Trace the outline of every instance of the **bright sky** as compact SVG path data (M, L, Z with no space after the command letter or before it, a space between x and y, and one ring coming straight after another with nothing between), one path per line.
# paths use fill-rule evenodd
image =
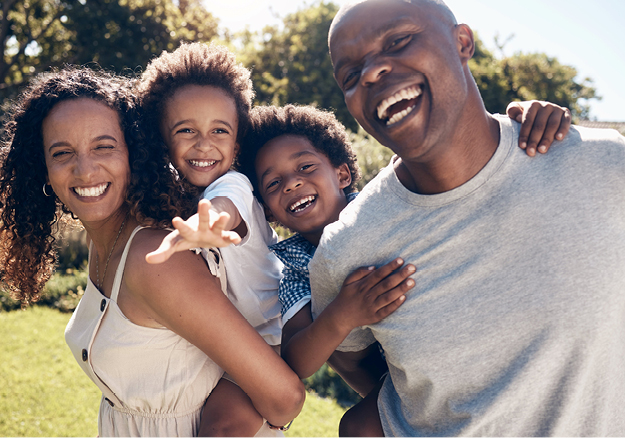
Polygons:
M508 55L518 52L543 52L550 56L555 57L563 64L571 65L578 70L578 78L591 77L599 95L603 97L602 101L591 100L591 117L601 121L625 121L625 86L622 81L625 76L625 34L621 31L625 14L625 0L445 0L460 22L464 22L477 32L488 49L495 51L494 36L499 35L501 41L514 34L513 39L506 44L504 51ZM314 2L310 0L231 0L220 2L213 0L204 0L207 9L220 19L220 25L233 31L241 30L247 26L252 30L260 30L264 25L281 23L280 18ZM339 5L348 0L332 0Z

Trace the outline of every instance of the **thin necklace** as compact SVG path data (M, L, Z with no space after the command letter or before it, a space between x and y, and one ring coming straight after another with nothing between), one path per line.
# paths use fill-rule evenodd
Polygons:
M112 247L108 255L106 262L102 279L102 284L105 278L110 259L113 251L124 227L127 218L129 213L127 213L121 225ZM96 267L97 283L97 287L99 290L101 286L100 282L99 271L99 256L96 250Z

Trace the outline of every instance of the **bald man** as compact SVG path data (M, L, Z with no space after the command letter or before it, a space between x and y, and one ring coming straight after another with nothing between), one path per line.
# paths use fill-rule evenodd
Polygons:
M625 139L615 131L574 128L563 142L537 161L518 148L519 124L487 112L467 64L476 47L470 27L457 23L451 11L439 0L371 0L352 3L340 9L330 29L329 42L335 77L351 113L366 131L397 155L342 213L339 221L327 227L310 266L314 317L335 297L347 275L360 266L380 266L397 257L416 266L415 286L399 309L380 323L354 330L330 361L351 384L373 386L360 364L376 352L376 341L383 347L389 371L377 399L384 434L397 436L448 435L544 436L548 435L587 436L625 435L625 339Z

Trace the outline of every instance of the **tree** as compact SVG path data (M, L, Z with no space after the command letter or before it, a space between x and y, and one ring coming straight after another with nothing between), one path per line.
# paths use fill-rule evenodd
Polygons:
M240 58L247 66L252 68L252 78L257 94L258 103L281 105L288 103L313 104L321 108L333 110L340 121L352 130L357 130L357 124L346 108L341 91L333 78L331 61L328 53L327 38L331 22L339 7L331 2L320 1L316 4L286 16L283 21L283 29L276 26L267 26L259 36L248 32L241 37L244 48L241 52Z
M574 67L561 64L555 57L551 57L543 53L517 53L510 57L504 56L498 58L491 52L484 48L482 42L476 37L476 52L469 64L488 111L495 113L504 113L508 103L515 101L531 100L536 99L549 101L569 108L576 119L586 119L589 111L589 105L583 102L593 98L600 99L597 95L590 78L577 79L577 71ZM498 49L503 54L503 45L498 45Z
M145 66L151 57L165 50L172 50L183 41L208 41L217 35L217 20L201 6L201 0L3 0L0 27L0 38L3 44L3 56L0 60L0 90L4 97L12 95L32 76L41 71L68 63L75 64L97 63L101 66L119 72L127 68L134 70L139 66Z

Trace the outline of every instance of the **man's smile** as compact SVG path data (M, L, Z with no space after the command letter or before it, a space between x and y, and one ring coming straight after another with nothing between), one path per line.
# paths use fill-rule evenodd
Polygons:
M422 94L423 90L421 85L412 85L397 92L391 96L383 100L376 108L377 114L377 118L386 123L387 126L397 123L407 116L416 106L416 101Z

